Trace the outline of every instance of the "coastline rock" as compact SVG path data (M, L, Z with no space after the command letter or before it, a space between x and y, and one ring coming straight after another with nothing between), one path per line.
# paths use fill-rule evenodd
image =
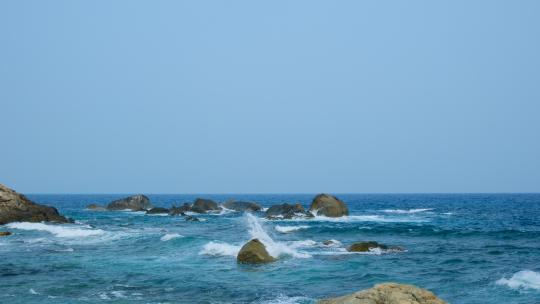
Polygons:
M185 215L185 220L188 221L192 221L197 222L201 221L199 219L193 216L187 215L186 217Z
M170 215L180 215L184 216L185 214L185 212L191 211L191 205L188 203L184 203L182 206L178 207L172 206L169 212Z
M0 237L3 236L8 236L12 234L11 232L7 231L0 231Z
M107 210L106 207L99 205L95 204L91 204L87 206L86 209L94 211L105 211Z
M197 198L191 208L191 211L199 213L205 213L208 211L215 211L220 210L219 206L218 205L215 201L209 199L205 199Z
M349 213L348 209L345 203L340 200L336 197L331 195L325 194L318 194L313 200L309 210L315 215L321 215L329 217L339 217L348 215Z
M317 304L446 304L446 302L437 297L430 291L411 285L392 283L385 283L376 285L372 288L354 293L349 295L318 301Z
M223 206L224 207L232 210L241 212L250 211L254 212L263 210L262 209L262 207L258 204L254 202L240 201L233 201L231 200L224 203Z
M46 221L51 222L68 223L73 221L59 214L56 208L48 206L37 204L31 201L24 196L5 186L0 183L0 225L6 224L12 222L39 222Z
M293 205L286 203L272 206L266 211L265 216L269 219L277 219L281 218L286 219L291 219L296 216L300 215L301 216L305 216L309 217L304 208L301 204L297 204Z
M154 206L152 206L148 197L144 195L135 195L131 196L117 200L111 202L107 207L108 210L123 210L142 211L151 209Z
M240 263L255 264L268 263L276 260L271 256L270 256L265 247L264 244L257 239L253 239L243 245L237 256L237 262Z
M405 250L401 247L397 246L389 246L379 243L375 241L369 241L365 242L360 242L354 243L346 249L350 252L367 252L373 249L377 249L390 251L395 252L401 252Z
M146 211L146 214L169 214L169 209L161 207L155 207L151 209Z

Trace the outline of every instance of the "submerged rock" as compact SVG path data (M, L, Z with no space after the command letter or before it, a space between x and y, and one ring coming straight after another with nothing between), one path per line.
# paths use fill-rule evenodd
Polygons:
M0 236L8 236L12 234L11 232L7 231L0 231Z
M191 206L191 211L199 213L205 213L208 211L216 211L221 210L216 202L212 200L208 199L203 199L200 198L196 199L192 207Z
M312 215L307 213L302 205L297 203L298 204L293 205L286 203L272 206L266 211L265 216L269 219L280 219L278 218L290 219L296 216L301 216L312 217Z
M193 216L187 215L186 217L185 215L185 220L188 221L193 221L197 222L201 221L197 218Z
M146 210L146 214L169 214L170 210L166 208L160 207L155 207L151 209L147 211Z
M377 284L372 288L341 297L327 299L318 301L317 304L446 304L446 302L437 297L430 291L411 285L392 283Z
M107 206L107 210L123 210L142 211L151 209L153 207L148 197L144 195L136 195L130 196L125 198L113 201Z
M325 194L319 194L314 198L310 207L311 212L316 215L320 215L330 217L339 217L348 215L349 213L348 209L345 203L340 200L336 197L331 195Z
M254 202L240 201L231 201L224 202L223 207L226 207L225 208L241 212L248 211L254 211L252 212L261 211L262 207L258 204Z
M40 222L44 221L64 223L72 222L71 220L59 214L56 208L48 206L37 204L31 201L24 196L5 186L0 183L0 225L6 224L12 222L24 221L29 222Z
M237 263L258 264L271 262L275 260L272 256L269 255L264 244L257 239L252 239L243 246L240 250L237 256Z
M86 209L96 211L105 211L107 210L106 207L96 204L91 204L87 206Z

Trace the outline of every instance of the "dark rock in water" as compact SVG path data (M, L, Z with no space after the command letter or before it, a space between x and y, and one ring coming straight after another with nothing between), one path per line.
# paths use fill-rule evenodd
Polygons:
M326 194L318 194L313 200L309 210L315 215L321 215L329 217L339 217L344 216L349 214L348 208L347 208L346 204L334 196Z
M237 260L239 263L258 264L271 262L276 260L271 256L270 256L265 247L258 239L252 239L243 246L240 250L237 256Z
M135 195L131 196L111 202L107 207L108 210L123 210L142 211L151 209L153 207L148 197L144 195Z
M318 301L317 304L446 304L446 302L436 296L430 291L411 285L392 283L385 283L376 285L372 288L354 293L349 295Z
M193 216L187 215L186 217L185 215L185 220L188 221L193 221L197 222L201 221L197 218Z
M96 211L105 211L107 210L106 207L99 205L95 204L91 204L87 206L86 209Z
M169 214L169 209L160 207L155 207L151 209L147 211L146 210L146 214Z
M322 245L329 246L333 246L341 243L338 242L333 240L326 240L322 242L324 244Z
M56 208L48 206L37 204L29 200L24 196L5 186L0 183L0 225L6 224L12 222L24 221L27 222L40 222L44 221L64 223L72 222L73 221L59 214Z
M358 242L351 245L347 250L350 252L367 252L371 250L372 249L378 249L390 251L403 251L405 250L401 247L395 246L389 246L379 243L375 241L369 241L365 242Z
M219 206L218 205L215 201L209 199L205 199L197 198L191 208L191 211L199 213L205 213L208 211L215 211L220 210Z
M0 236L8 236L12 234L11 232L7 231L0 231Z
M299 204L292 205L287 203L272 206L266 211L265 216L269 219L278 219L282 218L286 219L290 219L296 216L306 216L307 214L303 206Z
M170 215L180 215L184 216L185 214L185 212L191 211L191 205L188 203L184 203L182 206L178 207L172 206L169 212Z
M261 211L262 207L258 204L254 202L238 201L231 201L224 202L223 207L226 207L225 208L241 212L248 211L254 211L252 212Z

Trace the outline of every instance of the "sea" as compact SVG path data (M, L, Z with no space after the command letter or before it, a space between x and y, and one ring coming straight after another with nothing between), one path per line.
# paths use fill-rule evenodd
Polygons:
M13 235L0 238L0 303L312 303L320 299L352 293L386 281L411 284L430 290L448 303L465 304L502 303L540 303L540 194L337 194L348 206L351 215L339 218L316 217L312 219L266 220L263 212L243 213L224 209L220 212L196 216L200 222L187 221L181 216L147 215L143 212L115 211L98 212L87 210L86 206L91 203L104 204L127 195L34 195L26 196L35 202L53 206L76 222L72 224L63 224L19 222L0 226L0 230L12 231ZM315 194L161 195L148 195L154 206L168 207L204 197L221 202L231 199L253 201L267 208L274 204L299 202L308 208ZM263 265L237 264L236 256L241 246L252 238L260 239L277 261ZM378 250L362 253L349 253L347 247L358 241L372 241L404 248L402 252Z

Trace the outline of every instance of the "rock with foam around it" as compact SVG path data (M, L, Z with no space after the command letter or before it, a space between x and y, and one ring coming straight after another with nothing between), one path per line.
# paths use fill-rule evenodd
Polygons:
M331 217L339 217L348 215L349 213L348 209L345 203L334 196L327 194L319 194L314 198L310 207L310 211L315 215Z
M377 285L372 288L354 293L349 295L317 301L318 304L446 304L446 302L442 300L429 291L412 285L399 284L395 283L385 283Z
M265 215L268 219L277 219L281 218L286 219L291 219L298 216L310 217L310 214L306 212L304 208L301 204L297 203L298 204L293 205L286 203L271 206L266 212Z
M169 214L170 210L166 208L160 207L155 207L151 209L147 211L146 210L146 214Z
M191 211L199 213L205 213L209 211L216 211L220 210L219 206L218 205L215 201L208 199L203 199L200 198L196 199L191 208Z
M170 215L179 215L184 216L185 214L185 212L191 211L191 205L188 203L184 203L181 207L172 206L169 212Z
M31 201L24 196L9 188L1 184L0 185L0 225L6 224L12 222L43 222L41 221L52 222L67 223L72 221L64 216L60 215L56 208L48 206L37 204Z
M254 212L263 210L262 209L262 207L258 204L254 202L240 201L231 201L224 202L223 207L224 207L228 209L241 212L250 211Z
M151 209L153 207L148 197L144 195L135 195L131 196L117 200L111 202L107 207L108 210L123 210L142 211Z
M268 263L276 260L268 253L264 244L257 239L252 239L243 246L240 250L237 256L237 260L239 263L252 264L257 264Z

